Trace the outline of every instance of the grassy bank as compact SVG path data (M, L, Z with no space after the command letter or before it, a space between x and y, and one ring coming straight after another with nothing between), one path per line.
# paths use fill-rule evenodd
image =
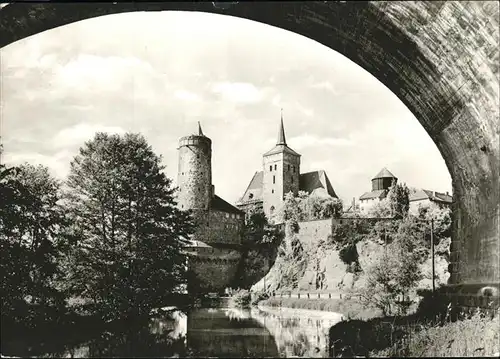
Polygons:
M373 308L367 308L365 307L355 299L318 299L296 298L279 298L273 297L259 302L259 305L262 305L272 307L284 307L296 309L303 309L336 312L343 314L346 318L353 319L368 319L376 317L380 315L380 311Z
M492 356L499 352L500 330L499 313L494 316L477 313L472 316L463 317L458 320L451 320L450 317L430 319L419 313L402 317L382 317L365 320L353 320L341 322L332 327L330 331L330 357L349 356L384 357L452 357L474 356L479 357Z

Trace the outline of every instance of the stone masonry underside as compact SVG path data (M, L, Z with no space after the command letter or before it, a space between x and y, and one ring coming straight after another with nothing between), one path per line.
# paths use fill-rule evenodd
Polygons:
M497 288L500 275L499 252L499 107L499 6L497 2L450 1L414 2L354 2L323 1L319 2L241 2L223 10L214 8L210 2L178 2L95 4L37 4L13 3L1 10L0 28L2 33L0 43L2 47L22 38L62 25L88 18L109 14L134 11L183 10L226 14L253 20L285 29L310 38L344 55L369 72L390 89L413 113L434 141L443 156L453 180L453 232L451 254L451 283L465 298L475 298L476 294L496 292L482 289L488 286Z

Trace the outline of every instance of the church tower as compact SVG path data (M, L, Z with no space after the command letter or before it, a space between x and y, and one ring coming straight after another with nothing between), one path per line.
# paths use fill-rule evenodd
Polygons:
M211 166L211 139L205 136L202 131L200 123L198 121L198 134L195 134L183 137L179 140L179 148L178 177L177 186L179 187L178 196L178 205L181 210L208 210L213 194Z
M278 222L282 220L277 216L281 211L284 200L284 196L290 191L297 195L299 188L300 164L300 155L287 146L283 122L283 116L281 113L281 120L279 129L277 142L274 148L267 152L263 156L263 184L262 191L264 212L269 219L274 219Z

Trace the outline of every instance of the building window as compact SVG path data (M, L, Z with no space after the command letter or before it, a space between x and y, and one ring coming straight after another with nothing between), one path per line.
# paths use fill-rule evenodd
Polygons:
M274 189L272 189L272 193L274 193Z
M229 218L229 213L227 213L225 214L226 218Z
M289 172L290 170L290 164L288 164L287 169Z
M270 212L273 213L275 209L275 207L273 206L270 207Z
M273 175L273 184L275 184L275 175Z
M292 169L295 174L295 166L292 166Z
M291 177L291 182L293 185L293 177Z
M249 199L252 199L253 197L253 193L249 193Z
M270 165L270 171L272 171L272 165Z
M277 170L277 165L275 163L274 168L274 170Z

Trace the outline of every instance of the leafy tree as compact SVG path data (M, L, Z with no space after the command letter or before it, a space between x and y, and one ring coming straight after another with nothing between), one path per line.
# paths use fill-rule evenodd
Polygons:
M405 217L408 213L409 209L409 197L410 191L406 184L396 184L394 181L388 192L387 199L390 205L391 211L393 216L401 218Z
M73 234L78 237L78 245L72 258L70 277L75 295L92 300L94 311L109 320L125 317L147 316L152 308L164 305L170 295L186 282L185 257L181 251L185 241L194 230L194 225L189 213L177 209L171 182L162 171L161 158L156 155L143 137L137 134L113 135L98 132L92 141L86 142L72 162L65 195L67 210L74 224Z
M403 312L408 308L405 304L397 301L403 296L407 296L414 289L423 276L419 266L422 255L420 250L422 246L418 245L419 234L414 234L416 222L412 219L408 218L402 222L393 242L387 245L384 251L374 263L374 264L365 270L367 274L367 285L361 292L361 298L367 304L373 305L382 310L384 315L390 315L395 313L395 311Z
M60 184L49 173L48 168L41 166L37 167L27 164L16 167L10 167L0 164L0 242L2 257L0 266L2 285L1 293L2 303L2 320L9 318L31 325L30 319L37 320L48 313L44 312L48 307L63 309L63 294L56 288L55 280L60 273L60 269L58 265L61 254L67 247L66 239L61 233L66 224L64 214L58 204ZM27 318L27 313L34 304L40 308Z

